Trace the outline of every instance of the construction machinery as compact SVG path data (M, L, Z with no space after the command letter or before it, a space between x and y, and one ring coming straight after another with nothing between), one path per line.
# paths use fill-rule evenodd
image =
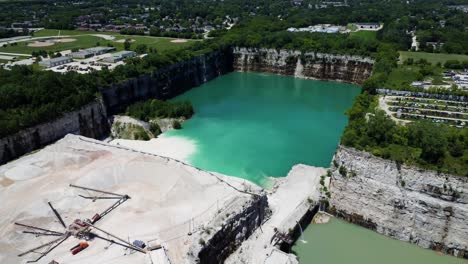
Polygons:
M36 253L40 255L36 259L27 261L27 263L33 263L38 261L48 254L70 237L74 237L81 239L91 240L96 238L101 239L138 252L147 253L143 248L136 246L125 240L120 238L101 228L96 226L96 223L130 198L127 194L123 195L86 187L74 185L70 184L70 187L88 192L88 196L82 195L78 195L85 199L89 199L94 202L101 199L115 199L116 201L110 206L100 213L96 213L91 219L75 219L72 223L67 226L60 214L53 206L51 202L47 202L49 206L62 227L62 231L51 230L22 223L15 222L16 225L26 229L22 231L25 234L31 234L37 237L42 236L47 236L56 237L55 239L23 252L17 256L22 257L29 254ZM71 253L75 255L89 246L88 242L81 242L71 249ZM97 233L100 232L115 239L104 238Z

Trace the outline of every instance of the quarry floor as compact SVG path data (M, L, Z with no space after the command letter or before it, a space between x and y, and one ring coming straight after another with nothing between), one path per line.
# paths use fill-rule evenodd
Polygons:
M35 252L19 258L18 254L54 239L47 236L38 237L22 233L26 228L15 226L14 221L62 232L63 228L47 204L52 203L67 225L78 219L87 219L109 207L114 201L85 199L79 196L103 195L70 187L71 184L127 195L132 197L96 223L100 228L128 241L141 240L148 244L160 243L164 248L144 254L99 239L91 240L87 249L76 255L70 254L69 249L81 241L72 236L37 263L48 263L53 260L63 263L189 263L187 256L196 242L193 234L207 228L220 228L212 220L227 207L237 206L239 210L257 194L267 193L272 216L227 261L246 260L250 263L264 263L256 261L262 259L269 263L287 263L282 260L296 259L273 248L269 243L274 233L274 229L294 225L307 206L307 198L318 199L318 181L325 170L303 165L296 165L287 177L275 181L274 189L267 191L245 180L200 170L181 161L79 136L69 135L63 139L41 150L4 165L0 167L0 197L2 201L0 224L0 263L23 263L41 256ZM109 237L96 231L104 237Z

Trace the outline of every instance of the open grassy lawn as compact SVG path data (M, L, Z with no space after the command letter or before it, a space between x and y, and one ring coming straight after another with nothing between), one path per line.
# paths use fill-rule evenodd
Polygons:
M377 31L365 31L361 30L361 31L352 32L350 33L351 37L361 38L365 40L376 40L377 35Z
M456 60L463 61L468 60L468 55L456 54L433 53L419 52L418 52L400 51L400 61L402 62L409 58L413 58L416 61L420 59L425 59L431 63L436 65L439 61L442 65L448 60Z
M160 51L171 49L177 49L187 47L196 41L201 41L199 40L188 40L184 43L174 43L172 38L168 38L145 36L133 36L123 35L116 33L110 33L68 30L60 32L60 36L71 36L69 37L77 40L74 42L56 43L52 46L38 47L29 47L28 44L36 41L20 42L13 46L9 45L6 47L0 47L0 52L6 52L30 54L34 51L42 50L49 51L59 52L59 51L92 47L97 46L103 46L112 45L118 50L123 50L124 46L123 42L118 42L119 40L123 40L128 38L134 40L131 44L131 49L133 49L139 44L145 44L149 47L153 47ZM39 31L34 34L34 37L58 36L58 30L49 30L48 29ZM101 37L97 36L97 34L106 35L111 35L116 38L113 40L107 40Z
M116 41L129 38L135 41L131 44L133 48L139 44L145 44L149 47L157 48L155 49L160 50L164 50L180 48L188 47L189 46L196 41L201 41L199 40L188 40L184 43L178 43L170 42L175 39L169 38L156 37L146 36L131 36L116 34L118 35L113 35L117 38L113 41L109 41L119 50L122 50L124 45L123 43L118 43L114 41Z
M419 67L414 65L410 66L406 66L400 65L390 73L389 77L385 85L386 88L393 89L397 89L403 86L407 86L411 84L412 82L417 80L419 69Z
M385 84L385 88L392 89L399 89L407 87L414 81L417 81L420 69L420 65L400 65L390 73L387 81ZM434 75L426 76L425 79L429 78L433 80L433 84L437 85L441 85L445 84L442 78L442 73L443 69L441 68L435 67L434 71Z

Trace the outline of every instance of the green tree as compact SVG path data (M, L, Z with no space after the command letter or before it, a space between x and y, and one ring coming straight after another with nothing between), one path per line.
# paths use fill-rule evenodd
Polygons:
M126 39L124 43L124 49L126 50L130 50L131 44L131 40L130 39Z
M392 142L393 137L394 138L393 134L396 132L395 127L396 129L396 124L392 119L388 117L384 111L378 110L374 116L370 116L366 126L367 128L367 133L368 137L374 140L376 145L386 145Z
M135 51L136 52L139 54L143 54L147 52L147 45L145 44L140 44L136 46Z
M173 122L173 128L176 129L181 129L182 127L179 121L175 120Z
M435 164L440 163L445 156L446 155L448 142L447 141L447 132L446 127L441 125L437 125L429 121L418 121L409 125L408 131L410 144L415 146L421 148L422 151L420 157L424 160L430 163Z
M155 137L159 135L160 133L161 135L161 130L159 125L155 122L151 122L149 128L150 131Z

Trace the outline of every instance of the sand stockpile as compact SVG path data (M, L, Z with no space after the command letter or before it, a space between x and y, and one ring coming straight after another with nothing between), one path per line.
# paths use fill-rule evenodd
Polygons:
M32 253L20 258L18 254L41 244L56 239L49 236L36 237L30 234L23 234L24 228L13 225L14 221L62 232L63 228L47 204L50 201L61 215L67 226L76 219L85 219L103 211L116 201L110 200L95 200L85 199L77 195L92 195L85 191L68 186L72 184L128 195L132 198L127 200L101 219L96 225L102 229L131 242L135 240L141 240L148 244L155 240L163 246L165 250L156 250L146 254L135 252L131 254L122 246L95 238L88 241L90 246L75 256L68 250L82 240L71 236L37 263L48 263L54 260L60 263L116 263L151 263L150 256L156 264L167 255L171 263L184 263L190 248L199 242L196 235L204 228L219 228L220 223L213 223L212 219L220 215L226 215L225 209L234 206L240 210L248 202L254 199L252 195L238 191L248 189L257 192L259 188L240 179L205 172L175 160L127 149L121 146L108 145L99 141L69 134L63 139L33 154L28 155L0 167L0 198L2 202L0 210L0 263L23 263L37 258L40 254ZM109 238L103 233L98 234Z
M51 41L34 41L36 42L29 43L28 46L31 47L45 47L54 45L55 43Z
M55 42L60 43L66 43L73 42L77 41L77 39L69 38L63 38L61 39L56 39Z
M185 39L174 39L176 40L171 40L172 43L185 43L189 41Z
M113 42L119 43L123 43L127 40L125 39L118 39L120 40L116 40ZM135 42L135 40L133 39L129 39L130 42Z
M196 150L196 143L192 140L181 137L174 136L170 137L166 136L164 134L159 136L148 141L132 140L120 139L116 139L109 143L113 145L118 145L154 154L172 158L183 161L188 162L190 157Z

